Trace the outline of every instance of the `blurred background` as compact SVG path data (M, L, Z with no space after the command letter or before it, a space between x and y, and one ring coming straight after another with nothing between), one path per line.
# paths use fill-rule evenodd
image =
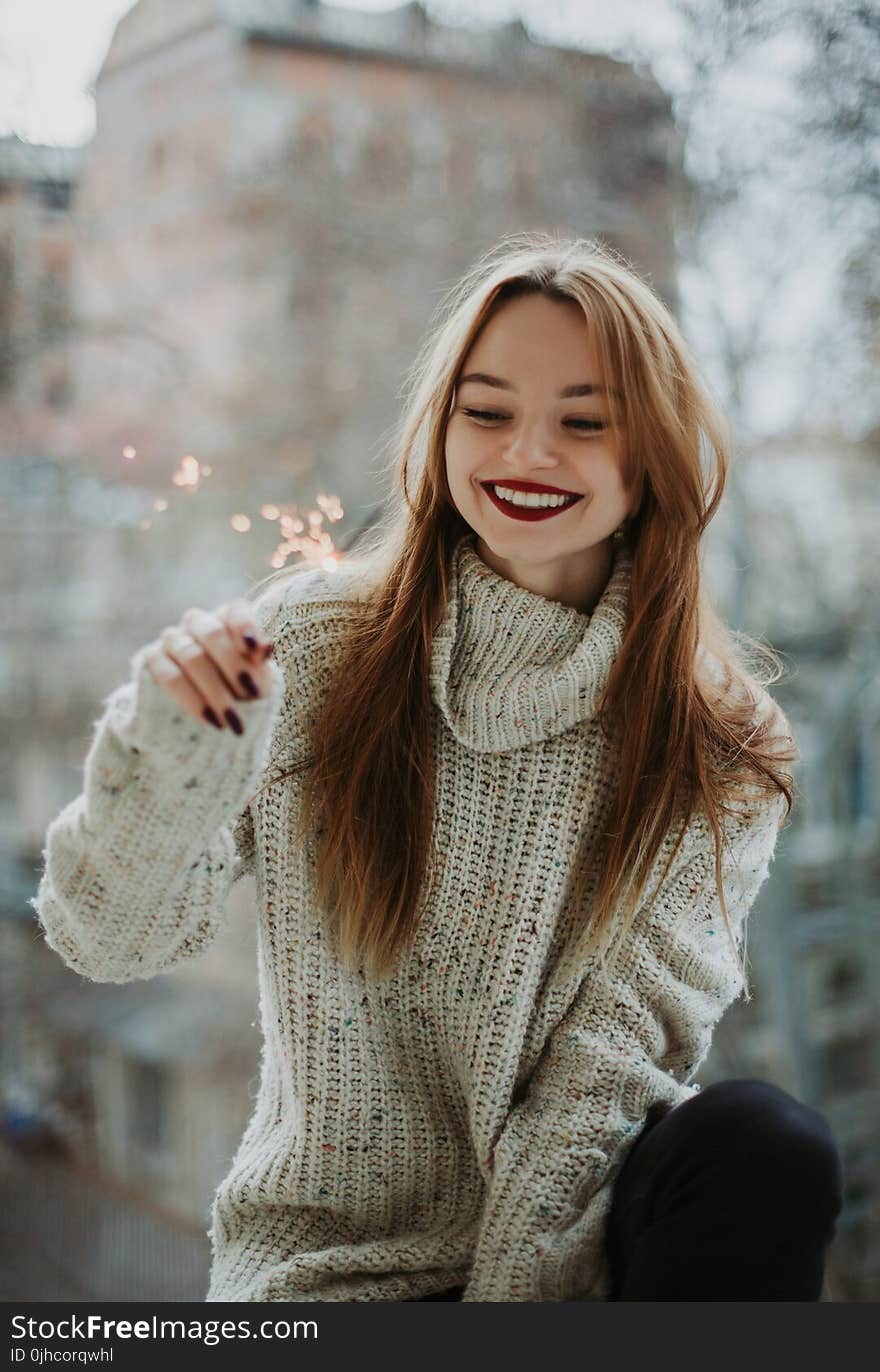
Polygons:
M880 350L880 11L856 0L568 0L471 0L397 5L268 0L35 0L0 4L0 416L2 785L0 803L0 1300L203 1300L208 1280L210 1200L234 1153L256 1097L260 1052L252 880L232 890L226 930L202 959L149 982L95 985L75 975L44 945L32 907L47 824L81 789L83 763L105 696L128 675L128 657L192 604L212 607L277 567L341 554L383 507L385 445L407 369L440 294L503 232L539 228L603 237L642 270L679 319L735 427L737 464L706 545L705 569L727 621L777 648L787 674L772 690L791 718L802 748L799 803L751 917L749 949L754 998L727 1013L699 1082L749 1074L775 1082L826 1114L844 1157L847 1192L822 1299L861 1303L880 1299L880 851L879 396L873 384Z

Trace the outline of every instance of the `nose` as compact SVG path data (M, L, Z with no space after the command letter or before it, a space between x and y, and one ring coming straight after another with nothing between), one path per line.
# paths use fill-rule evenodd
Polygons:
M542 463L549 461L552 465L554 460L549 442L541 424L537 422L530 427L525 426L520 430L513 433L502 455L512 466L523 461Z

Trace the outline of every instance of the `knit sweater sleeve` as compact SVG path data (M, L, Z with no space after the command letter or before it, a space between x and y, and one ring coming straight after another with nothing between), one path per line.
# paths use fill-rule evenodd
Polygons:
M648 918L643 903L604 985L598 978L586 977L564 1018L557 1024L531 1077L525 1097L509 1112L495 1148L465 1301L608 1300L609 1278L604 1242L614 1182L652 1104L663 1100L676 1105L699 1090L688 1085L708 1052L716 1023L744 988L720 906L714 874L714 854L705 843L674 863ZM737 819L728 847L722 850L722 872L728 913L739 951L747 912L769 872L785 802L781 795L749 822Z
M254 868L254 838L249 800L259 787L283 693L284 674L276 661L269 659L272 686L269 694L235 704L245 727L241 736L227 727L220 731L187 713L153 681L145 659L158 640L139 649L131 659L131 678L108 695L85 761L83 790L49 823L43 854L44 868L36 896L31 899L47 943L72 970L93 981L121 983L151 977L201 953L212 942L222 924L226 897L232 884ZM276 602L265 595L252 609L263 633L273 637Z

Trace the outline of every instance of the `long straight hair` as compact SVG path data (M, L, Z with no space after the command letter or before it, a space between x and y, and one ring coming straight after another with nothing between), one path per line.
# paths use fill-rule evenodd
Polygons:
M446 609L450 558L459 539L470 530L452 502L445 469L446 428L460 367L484 325L503 301L528 292L579 304L595 340L615 433L626 435L620 455L623 482L633 499L623 535L632 557L631 601L623 641L597 712L615 752L616 792L602 850L578 853L571 896L579 913L577 957L598 949L601 966L613 935L622 939L633 920L663 839L678 832L664 875L698 806L715 836L715 881L735 956L738 952L722 882L723 814L742 814L741 805L784 794L788 822L796 787L790 765L800 756L787 719L765 689L783 673L773 649L726 626L711 605L699 562L700 541L722 498L732 450L728 427L672 314L635 269L601 241L530 232L502 237L442 298L401 392L404 404L390 444L395 487L384 516L346 562L357 574L357 595L343 620L333 683L309 723L307 759L271 779L302 775L302 803L294 841L315 840L316 896L345 964L377 979L391 972L402 948L410 946L433 862L434 784L429 666L433 635ZM297 566L264 579L250 594L300 574ZM598 869L593 896L585 898L586 877ZM745 952L739 969L749 999Z

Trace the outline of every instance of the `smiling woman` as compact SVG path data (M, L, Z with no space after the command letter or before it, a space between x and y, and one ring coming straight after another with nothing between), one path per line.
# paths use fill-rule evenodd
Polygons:
M49 827L45 875L35 904L52 946L83 975L117 982L152 976L204 951L220 927L230 884L246 871L256 875L263 1054L256 1109L213 1205L210 1301L549 1301L682 1296L813 1300L839 1196L833 1149L819 1122L782 1091L726 1089L694 1100L716 1022L745 987L745 927L793 796L795 745L785 719L703 591L699 541L723 493L728 438L673 319L645 283L597 242L529 234L502 241L456 284L414 367L397 450L399 483L386 520L334 570L294 568L258 588L253 623L274 649L265 696L240 703L248 722L242 737L191 720L140 664L110 699L88 755L84 792ZM714 456L715 487L703 484L703 443Z

